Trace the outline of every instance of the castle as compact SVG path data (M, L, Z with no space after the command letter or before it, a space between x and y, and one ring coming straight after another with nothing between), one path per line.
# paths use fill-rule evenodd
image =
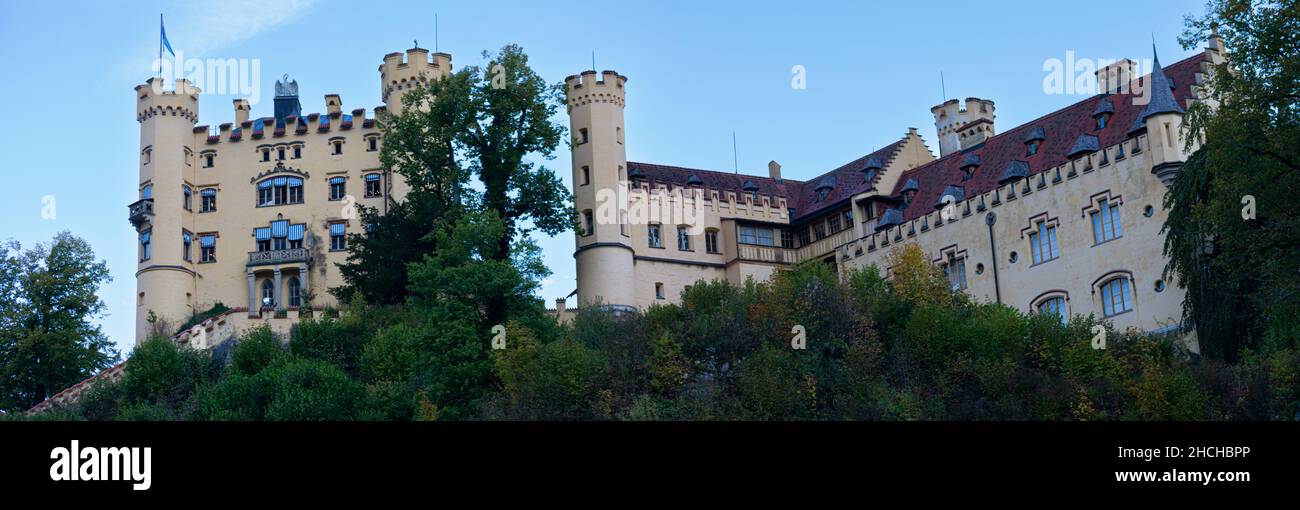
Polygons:
M138 234L136 337L138 343L150 333L152 320L162 319L174 327L220 302L240 313L223 315L219 326L235 332L255 323L268 323L281 332L309 310L334 304L327 290L342 283L336 264L346 260L347 236L363 229L355 210L357 204L384 209L388 204L402 200L408 189L402 178L380 167L380 133L374 118L384 110L400 113L402 96L413 87L451 72L451 56L417 47L403 53L386 54L379 68L382 102L370 118L363 108L344 113L339 95L325 95L325 113L302 114L296 82L285 78L277 82L273 116L252 118L248 101L234 99L234 123L223 123L215 130L198 123L200 90L182 78L168 91L159 77L135 88L140 136L139 199L129 205L129 219ZM202 330L181 335L199 348L207 345L207 334Z
M574 199L583 227L575 246L578 306L601 306L630 311L677 300L683 290L699 280L759 281L799 261L822 261L841 274L874 265L888 275L886 256L892 248L911 242L921 247L944 272L951 286L984 301L1003 303L1031 313L1098 316L1120 328L1167 332L1181 324L1183 290L1163 278L1163 195L1188 156L1180 131L1186 106L1205 97L1202 87L1211 65L1225 61L1223 42L1215 35L1202 53L1162 68L1157 56L1150 76L1137 77L1135 62L1124 60L1097 70L1098 91L1093 96L1012 129L997 131L994 101L983 99L950 100L932 108L940 153L935 159L915 128L887 146L804 182L783 178L780 164L771 161L767 177L626 161L624 118L627 78L613 71L590 71L566 78L566 98L574 145L572 156ZM643 219L625 213L636 208L702 210L698 222L679 223L677 219Z

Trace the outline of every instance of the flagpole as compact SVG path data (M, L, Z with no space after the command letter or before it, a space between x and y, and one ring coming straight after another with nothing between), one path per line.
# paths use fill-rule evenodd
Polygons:
M159 74L159 78L161 82L163 73L162 63L161 65L163 46L163 32L164 28L163 21L163 13L160 13L160 26L159 47L158 60Z

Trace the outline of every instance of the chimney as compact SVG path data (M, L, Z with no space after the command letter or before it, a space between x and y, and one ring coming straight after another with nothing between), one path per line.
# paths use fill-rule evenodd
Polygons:
M555 308L557 316L561 315L565 312L566 308L566 298L556 298L555 303Z
M1105 94L1128 93L1133 90L1130 82L1137 77L1135 61L1127 59L1122 59L1097 70L1095 74L1099 94Z
M235 99L233 100L235 112L235 126L237 127L248 120L250 115L250 107L247 99Z
M341 112L341 97L337 94L327 94L325 97L325 102L328 114L332 116Z
M768 163L769 176L778 183L782 182L781 168L780 164L773 160Z

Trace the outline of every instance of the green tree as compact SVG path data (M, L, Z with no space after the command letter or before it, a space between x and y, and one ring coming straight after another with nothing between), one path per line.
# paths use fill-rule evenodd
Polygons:
M0 246L0 409L12 411L24 410L113 364L119 358L110 341L93 321L103 313L105 306L98 294L100 287L111 280L106 263L97 259L87 241L62 231L51 242L23 251L18 243L12 241Z
M1189 49L1199 45L1214 32L1222 36L1230 62L1213 66L1205 88L1210 96L1187 109L1183 135L1190 149L1197 140L1202 146L1188 159L1164 200L1170 213L1164 226L1166 254L1169 258L1165 276L1187 289L1184 305L1184 323L1197 330L1203 355L1235 361L1244 347L1258 347L1270 327L1293 346L1300 329L1281 326L1300 312L1300 261L1295 255L1300 247L1300 213L1295 206L1300 183L1300 111L1300 47L1295 44L1300 11L1297 1L1211 0L1204 17L1189 18L1181 43ZM1243 209L1252 204L1256 215L1250 219Z

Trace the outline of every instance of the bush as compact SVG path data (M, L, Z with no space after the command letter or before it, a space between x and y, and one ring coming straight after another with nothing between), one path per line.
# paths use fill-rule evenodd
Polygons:
M359 418L360 404L365 396L364 388L336 366L319 360L307 359L293 359L272 367L263 373L269 397L265 415L266 420L283 421L326 421L353 420Z
M285 355L280 342L268 325L263 325L246 332L233 349L231 357L230 370L237 374L250 375L257 374L281 358Z

